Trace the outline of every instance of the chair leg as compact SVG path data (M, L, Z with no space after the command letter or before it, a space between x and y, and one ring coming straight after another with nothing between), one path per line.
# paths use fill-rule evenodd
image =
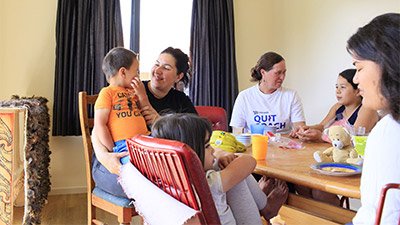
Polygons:
M94 219L92 220L92 224L99 225L104 225L106 224L98 220Z
M340 200L340 206L344 208L344 204L346 204L346 209L350 209L350 207L349 198L345 196L342 196Z
M131 208L123 208L122 211L119 212L117 216L118 218L118 222L121 224L127 224L129 225L132 219L133 213L133 209Z
M87 211L88 209L87 216L88 214L87 220L88 218L88 225L97 224L95 221L94 223L94 221L96 217L96 210L94 206L90 204L90 206L88 203Z

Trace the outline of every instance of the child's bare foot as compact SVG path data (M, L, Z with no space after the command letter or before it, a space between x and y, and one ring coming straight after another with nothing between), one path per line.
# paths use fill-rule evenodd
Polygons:
M286 182L283 181L278 179L275 179L274 183L273 188L269 193L264 192L267 196L267 205L261 212L265 219L269 220L270 219L274 217L278 214L279 210L283 204L284 204L287 199L289 192L288 193L288 188Z
M281 180L276 179L275 182L275 187L267 197L267 203L271 216L270 218L274 217L278 214L279 210L281 207L286 201L288 197L289 191L288 193L288 188L286 182Z
M261 190L268 196L274 188L275 184L275 180L274 178L270 178L265 176L263 176L259 181L258 183Z

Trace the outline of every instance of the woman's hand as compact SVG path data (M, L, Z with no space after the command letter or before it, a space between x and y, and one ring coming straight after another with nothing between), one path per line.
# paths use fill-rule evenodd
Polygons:
M121 158L129 155L129 152L125 151L126 152L114 153L110 153L112 152L105 153L104 157L101 158L103 158L101 162L99 158L99 160L106 169L111 173L115 174L119 176L120 174L120 169L122 165L120 161Z
M159 115L155 109L150 105L148 105L141 108L141 112L143 116L145 119L147 125L152 125L159 116Z
M114 174L119 175L121 165L120 158L127 156L130 154L127 152L115 153L108 151L108 150L100 141L95 130L94 131L93 129L91 138L92 142L93 150L98 160L109 172Z
M299 135L297 134L302 133L304 133L307 129L308 131L309 127L305 125L300 125L302 126L297 126L293 128L289 135L290 137L295 138L299 138Z
M322 137L322 132L318 129L311 128L306 130L305 130L301 132L297 132L297 137L302 141L322 142L323 142Z

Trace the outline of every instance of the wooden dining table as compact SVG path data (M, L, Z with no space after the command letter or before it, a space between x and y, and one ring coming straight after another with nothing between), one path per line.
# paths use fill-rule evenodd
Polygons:
M269 143L266 160L257 160L257 165L254 172L258 174L276 178L307 187L320 190L339 195L360 199L360 175L346 176L334 176L321 174L309 167L316 162L313 157L313 153L318 150L324 150L332 145L328 143L310 143L306 142L302 144L304 147L300 149L286 149L278 147L276 144ZM251 147L249 147L245 153L251 154Z

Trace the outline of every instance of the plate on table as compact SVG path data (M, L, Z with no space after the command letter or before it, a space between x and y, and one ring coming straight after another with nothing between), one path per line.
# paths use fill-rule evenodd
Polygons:
M317 163L310 166L311 168L319 173L332 176L349 176L361 174L362 170L361 166L345 163L337 163L331 162L333 163Z

